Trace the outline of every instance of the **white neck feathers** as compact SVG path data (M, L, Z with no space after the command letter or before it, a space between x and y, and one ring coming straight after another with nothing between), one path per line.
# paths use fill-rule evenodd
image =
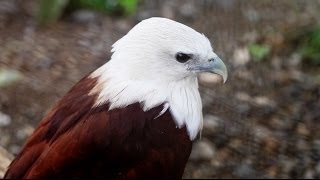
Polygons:
M202 128L203 121L202 112L202 105L198 87L197 76L192 76L184 78L178 81L171 81L169 84L167 81L155 80L134 80L132 79L116 67L114 63L109 62L104 65L91 74L91 77L98 77L98 83L91 93L98 93L99 95L95 105L98 106L107 102L111 105L109 109L119 108L123 108L131 104L138 102L142 105L143 110L146 111L161 104L165 103L167 107L163 107L169 109L175 121L176 125L180 128L186 125L189 136L191 140L194 140L198 133Z

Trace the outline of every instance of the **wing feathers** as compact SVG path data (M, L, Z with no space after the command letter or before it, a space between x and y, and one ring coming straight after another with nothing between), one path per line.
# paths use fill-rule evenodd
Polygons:
M52 111L47 114L14 161L11 164L4 178L93 178L118 178L167 177L181 178L186 163L191 151L192 144L189 138L185 127L180 129L176 128L176 126L169 111L164 112L161 116L155 119L163 109L162 105L144 112L139 103L132 104L124 108L115 109L108 111L109 108L107 104L92 108L96 97L95 95L89 95L90 90L94 87L97 79L88 78L84 78L71 89L57 104Z

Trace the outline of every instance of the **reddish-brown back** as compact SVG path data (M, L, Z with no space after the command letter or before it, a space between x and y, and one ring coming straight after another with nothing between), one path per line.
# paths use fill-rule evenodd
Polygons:
M173 119L168 109L161 117L156 118L163 108L162 104L145 112L144 112L138 102L123 108L114 109L108 112L108 103L92 109L96 95L88 95L90 91L96 84L96 79L85 77L74 86L57 104L45 117L32 135L16 158L11 164L5 176L5 178L80 178L111 178L115 179L130 178L146 178L150 177L175 178L181 178L187 161L191 152L192 144L190 140L185 127L180 129L176 127Z

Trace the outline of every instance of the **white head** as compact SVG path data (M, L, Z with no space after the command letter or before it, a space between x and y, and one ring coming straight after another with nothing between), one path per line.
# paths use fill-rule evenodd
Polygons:
M198 91L197 74L203 72L210 72L222 75L224 82L227 77L227 70L223 63L213 51L210 42L204 35L197 32L191 28L177 22L164 18L150 18L141 22L129 31L129 33L116 42L113 46L111 60L97 70L91 76L100 78L97 86L92 93L100 93L96 105L108 102L110 102L110 109L126 106L136 102L140 102L145 111L163 103L167 103L162 113L169 109L173 116L178 127L186 125L190 138L194 139L202 127L202 106L200 96Z

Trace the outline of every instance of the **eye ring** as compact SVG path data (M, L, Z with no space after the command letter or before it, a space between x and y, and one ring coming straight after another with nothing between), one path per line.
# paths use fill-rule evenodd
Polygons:
M175 57L178 62L183 63L187 62L190 58L191 60L192 55L179 52L178 52Z

